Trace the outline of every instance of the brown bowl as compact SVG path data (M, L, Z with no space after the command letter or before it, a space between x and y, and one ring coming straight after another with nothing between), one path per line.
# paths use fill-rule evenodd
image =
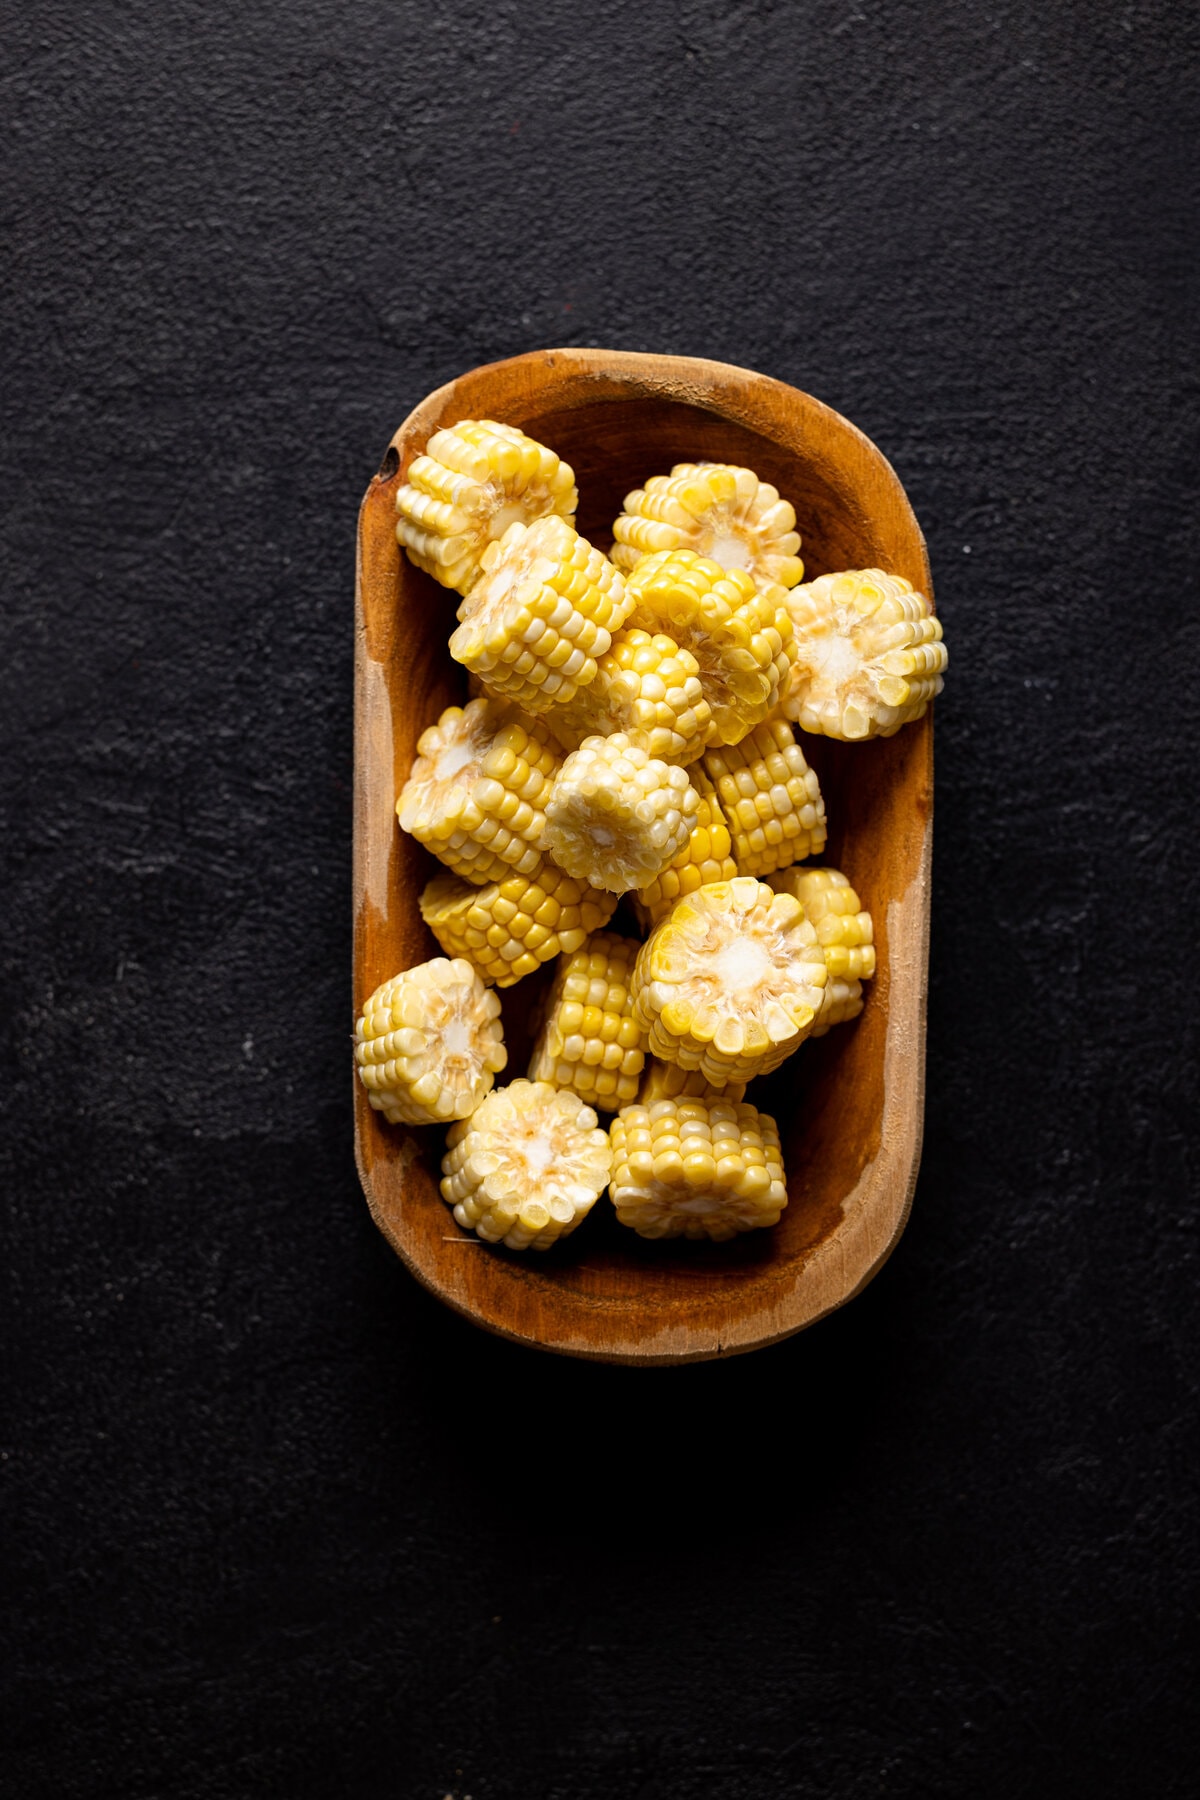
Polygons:
M619 1225L605 1199L571 1238L544 1255L493 1248L459 1229L437 1189L444 1132L388 1126L355 1080L357 1161L374 1220L415 1276L455 1310L502 1336L569 1355L640 1364L684 1362L751 1350L791 1335L854 1296L879 1269L902 1232L911 1204L922 1140L932 798L932 721L929 715L889 739L850 745L805 735L802 744L821 781L831 830L824 861L847 872L875 921L878 969L859 1020L807 1045L748 1096L779 1119L790 1199L779 1225L720 1245L643 1241ZM438 864L397 826L393 807L423 729L465 696L465 675L446 652L457 598L410 564L395 540L395 490L434 430L464 418L499 418L549 444L574 467L580 495L578 530L605 550L625 493L680 460L719 460L750 466L795 505L807 578L846 568L880 567L931 593L924 540L898 480L882 455L853 425L808 395L748 370L701 360L569 348L535 353L476 369L426 398L401 426L363 500L358 531L355 787L355 1008L386 978L441 952L419 916L418 895ZM525 1073L529 1017L549 978L544 970L502 993L510 1078Z

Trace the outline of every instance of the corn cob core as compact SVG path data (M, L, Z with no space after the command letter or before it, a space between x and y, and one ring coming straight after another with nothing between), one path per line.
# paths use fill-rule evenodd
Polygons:
M575 954L562 958L547 1003L545 1017L529 1066L530 1079L570 1089L590 1104L611 1113L636 1098L644 1058L642 1035L633 1018L630 982L640 943L611 933L598 931Z
M666 634L625 627L615 633L608 652L597 660L597 677L564 706L552 708L545 721L567 751L577 749L586 737L626 732L652 756L686 765L700 756L708 740L713 716L702 687L696 658Z
M749 1079L776 1069L809 1033L819 1012L827 976L823 953L798 901L748 877L704 886L676 905L641 948L633 974L634 1016L646 1034L648 1048L654 1055L700 1074L715 1086Z
M556 778L546 810L545 850L563 870L597 887L620 893L650 882L686 845L699 805L685 770L652 757L625 732L606 737L590 737L565 760Z
M757 726L741 743L707 751L703 766L714 784L730 829L733 855L740 873L760 877L822 850L828 836L824 806L816 773L810 769L789 725L778 717Z
M656 476L625 497L624 510L614 524L613 561L624 570L632 570L640 556L665 551L688 549L719 564L722 568L747 572L758 585L776 582L790 588L802 579L803 565L797 554L800 546L794 510L770 484L761 482L752 470L734 465L703 462L675 464L669 476Z
M478 577L482 551L514 522L530 523L546 515L560 515L573 522L577 499L573 471L551 451L515 428L495 421L464 420L432 434L424 454L413 461L404 484L397 490L397 535L412 562L443 584L465 595Z
M420 900L421 915L443 949L450 955L463 957L476 968L485 981L507 988L560 954L578 949L590 933L606 924L616 906L616 897L573 879L546 858L532 877L514 876L476 888L454 875L437 876L425 887Z
M480 697L464 708L450 707L418 739L418 754L396 806L400 825L466 880L479 885L516 873L531 875L543 861L539 845L545 822L545 806L561 756L545 728L536 721L520 717L510 704Z
M608 651L612 632L622 625L630 609L620 573L561 517L553 516L526 526L517 522L481 553L481 574L459 611L461 622L450 638L451 655L482 679L488 692L514 701L528 713L538 714L567 701L596 677L596 658Z
M736 1103L743 1100L747 1083L734 1082L718 1087L706 1081L698 1070L685 1070L679 1066L651 1057L647 1059L641 1086L637 1096L637 1105L650 1108L657 1100L681 1099L719 1100Z
M807 731L848 741L892 735L904 724L920 718L941 689L948 658L940 621L931 614L928 600L906 580L872 569L827 575L794 590L786 598L795 633L796 647L791 668L780 694L780 711Z
M501 1242L513 1249L544 1249L576 1229L608 1182L612 1154L607 1133L598 1128L597 1114L570 1091L520 1079L488 1096L470 1119L450 1128L440 1188L459 1225L489 1242Z
M697 797L696 818L684 847L653 881L637 891L633 905L639 924L648 930L670 911L676 901L704 885L733 878L739 872L732 855L730 833L716 793L701 765L689 768L689 778Z
M736 742L773 710L791 664L792 630L784 589L775 584L759 589L741 568L726 569L691 550L662 551L638 561L625 588L631 607L628 624L648 631L668 633L697 660L702 690L713 712L709 741L716 744Z
M472 1114L492 1087L495 1074L507 1065L497 996L485 988L474 968L466 960L435 958L386 980L369 998L357 1023L355 1059L371 1105L393 1123L426 1124L462 1119Z
M719 1101L663 1099L650 1106L636 1105L623 1109L611 1127L612 1154L611 1194L619 1221L646 1238L689 1237L723 1241L745 1231L775 1225L788 1201L776 1121L751 1105Z

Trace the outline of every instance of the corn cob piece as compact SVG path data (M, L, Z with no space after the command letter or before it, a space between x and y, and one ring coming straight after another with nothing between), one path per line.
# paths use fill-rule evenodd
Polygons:
M443 949L451 956L462 956L476 968L484 980L500 987L510 986L560 954L576 951L590 933L606 924L616 906L616 896L569 877L546 858L532 877L513 875L502 881L475 888L455 875L437 876L425 887L420 900L421 915Z
M625 585L631 606L629 625L651 632L666 632L697 660L702 690L713 712L709 741L716 744L736 742L773 710L790 667L793 635L784 589L775 584L759 589L742 569L726 569L692 550L663 551L640 560Z
M876 964L872 920L847 878L837 870L792 867L766 877L774 891L790 893L799 900L816 932L826 960L827 978L822 1007L811 1033L813 1037L823 1036L833 1025L857 1018L863 1009L862 980L874 976Z
M702 766L715 785L729 827L734 858L741 874L761 877L821 850L825 846L827 831L823 801L816 773L810 769L789 725L776 717L758 726L739 744L712 749L705 754Z
M646 1238L688 1237L725 1241L743 1232L776 1224L788 1201L776 1121L745 1102L664 1099L648 1107L637 1105L623 1109L611 1126L612 1155L611 1194L619 1221Z
M517 522L482 552L480 576L458 612L461 622L450 639L450 655L480 677L489 693L513 700L527 712L537 714L568 701L595 678L598 658L608 651L612 633L624 622L630 608L621 574L561 517L551 516L527 526Z
M474 968L466 960L435 958L386 980L369 998L357 1023L355 1059L371 1105L393 1123L426 1124L467 1118L493 1087L494 1076L507 1062L497 996L485 988Z
M606 1186L612 1161L608 1134L598 1127L597 1114L569 1090L519 1079L490 1095L470 1118L450 1128L440 1190L459 1225L489 1242L500 1242L513 1249L544 1250L576 1229Z
M546 810L545 851L563 870L595 887L621 893L650 881L686 846L698 809L698 799L684 769L651 757L626 734L619 732L609 737L590 737L566 759L556 778Z
M791 588L803 578L803 564L797 555L800 545L794 509L749 469L727 464L703 462L675 464L669 476L655 476L626 496L623 511L614 524L613 562L630 572L642 555L685 549L717 562L722 568L747 572L758 585L778 583Z
M424 454L415 459L397 493L397 535L411 561L442 584L466 595L478 577L482 551L514 522L529 524L546 515L562 516L573 523L577 500L573 471L551 451L512 426L492 421L465 420L432 434Z
M611 1112L636 1099L644 1057L642 1035L633 1018L630 982L640 943L612 933L598 931L575 954L562 958L546 1007L545 1019L529 1065L529 1079L570 1089L589 1105Z
M746 876L703 887L679 903L655 929L639 953L633 976L634 1014L654 1055L699 1073L717 1087L775 1070L809 1033L820 1010L827 974L823 953L798 901Z
M532 875L543 861L539 843L545 824L545 806L562 757L545 728L504 702L483 698L471 701L466 708L450 707L418 739L418 755L396 805L400 825L456 872L477 886L514 874Z
M708 741L713 715L704 695L696 658L666 634L625 627L614 634L608 653L598 659L596 679L578 691L572 701L545 714L547 724L567 751L576 750L587 736L625 732L656 758L687 764L699 757Z
M764 877L776 892L790 893L801 903L823 949L827 968L831 976L851 982L874 976L876 960L873 938L873 923L870 913L861 907L859 896L845 875L835 869L793 867Z
M822 1008L810 1034L814 1039L823 1036L835 1025L852 1020L862 1012L864 1003L861 981L857 979L849 980L829 973Z
M689 778L698 801L695 822L683 848L653 881L637 891L633 905L639 924L647 931L670 911L676 901L706 884L731 879L739 873L732 855L730 832L714 788L700 764L689 769Z
M827 575L794 590L786 597L797 641L790 672L781 689L780 712L809 732L853 741L894 734L902 725L920 718L941 689L948 658L940 621L931 614L928 600L904 579L873 569Z
M685 1099L718 1100L737 1103L743 1100L747 1083L734 1081L720 1088L706 1081L698 1070L685 1070L678 1065L664 1062L654 1057L648 1057L636 1104L648 1108L659 1100L680 1100Z

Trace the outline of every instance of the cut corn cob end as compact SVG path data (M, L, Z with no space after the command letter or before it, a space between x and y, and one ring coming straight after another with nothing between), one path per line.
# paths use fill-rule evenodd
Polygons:
M750 575L740 568L726 568L690 549L660 551L637 561L625 588L632 608L628 622L632 627L670 634L697 662L701 687L711 709L710 743L735 743L774 709L791 663L793 633L784 590L779 584L758 588Z
M495 1074L506 1066L499 999L486 988L469 961L435 958L386 980L369 998L357 1023L355 1054L358 1072L371 1104L393 1123L426 1124L464 1119L473 1113L493 1086Z
M715 791L702 766L689 768L689 777L697 798L696 818L684 847L653 881L637 891L633 904L639 922L647 931L669 912L677 901L705 885L734 878L739 872L732 853L730 832Z
M479 885L516 873L533 874L542 862L539 840L545 824L544 809L561 756L545 729L506 703L480 697L464 708L450 707L420 737L414 766L396 804L399 824L466 880Z
M573 520L578 498L572 470L551 451L512 426L488 420L464 420L432 434L424 454L415 459L397 493L397 535L411 561L442 584L466 595L478 577L483 550L516 522L528 524L550 514Z
M625 732L653 757L686 764L698 758L708 741L712 722L711 708L704 694L696 658L666 634L625 627L615 633L608 652L598 659L596 679L578 691L572 701L547 713L546 722L567 751L576 750L587 736Z
M903 578L872 569L827 575L794 590L786 597L797 644L789 673L780 693L779 710L809 732L852 741L893 735L901 726L920 718L941 689L948 658L940 622L931 612L928 599Z
M608 1134L599 1128L596 1113L573 1092L544 1083L519 1079L489 1095L470 1118L450 1128L440 1189L458 1224L488 1242L501 1243L514 1250L544 1250L576 1229L607 1184L612 1159Z
M707 1081L698 1070L688 1070L651 1056L647 1060L637 1102L641 1107L649 1107L659 1100L700 1099L738 1103L744 1099L747 1083L734 1081L720 1088Z
M578 949L589 934L606 924L617 904L616 896L593 888L569 876L545 859L533 876L510 875L502 881L475 888L453 875L435 877L424 889L420 902L421 915L446 954L467 959L485 980L499 987L510 986L556 956Z
M674 466L669 476L656 476L626 496L623 512L614 523L613 561L624 570L633 570L640 556L665 551L688 549L728 569L747 572L757 584L777 583L789 588L802 580L803 566L797 553L800 547L794 510L772 485L763 482L748 468L718 463L681 463Z
M624 622L630 608L621 574L561 517L545 517L528 526L516 522L482 553L480 577L459 610L460 623L450 638L451 655L482 680L488 692L514 701L528 713L539 714L570 700L596 677L597 661L609 649L612 633Z
M545 850L562 869L595 887L621 893L649 883L684 849L697 815L698 798L684 769L652 757L625 732L606 737L590 737L566 759L556 778L546 811Z
M637 941L606 932L597 932L574 954L563 957L546 1005L545 1019L529 1063L529 1079L572 1090L586 1103L611 1113L636 1098L644 1057L641 1032L632 1016L631 972L640 946Z
M723 1241L744 1232L775 1225L788 1201L776 1121L751 1105L720 1100L665 1100L624 1108L613 1123L611 1194L619 1221L645 1238L689 1237Z
M740 743L708 750L702 764L714 785L730 830L733 857L741 874L762 877L823 849L828 835L824 805L816 773L809 767L788 723L776 717L756 726Z
M740 877L703 887L676 905L641 948L633 977L635 1015L653 1055L699 1073L717 1086L767 1073L778 1067L809 1033L820 1009L827 975L823 953L798 901L751 878Z

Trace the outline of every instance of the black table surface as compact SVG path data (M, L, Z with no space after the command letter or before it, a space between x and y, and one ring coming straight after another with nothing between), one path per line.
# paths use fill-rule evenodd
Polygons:
M767 1796L1162 1796L1186 1793L1195 1767L1195 1242L1187 1179L1194 1140L1197 313L1193 125L1200 14L1171 0L890 0L543 3L38 1L6 7L4 692L3 1187L9 1220L5 1791L25 1797L393 1796L487 1800L763 1800ZM371 1225L353 1165L349 1052L353 530L359 496L398 422L432 387L483 361L557 343L702 355L759 369L817 395L862 426L894 463L927 534L952 665L937 711L937 818L925 1156L911 1224L890 1264L853 1305L771 1352L674 1371L591 1366L521 1350L471 1329L417 1288Z

